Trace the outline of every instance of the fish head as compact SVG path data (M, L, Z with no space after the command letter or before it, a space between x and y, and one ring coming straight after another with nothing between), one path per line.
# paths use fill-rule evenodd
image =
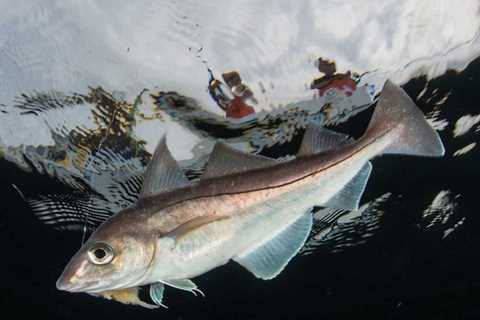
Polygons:
M138 285L147 274L154 258L156 248L154 238L144 224L139 223L133 219L122 219L124 215L117 215L108 220L97 229L88 240L71 259L56 283L58 289L71 292L85 292L92 293L132 287Z

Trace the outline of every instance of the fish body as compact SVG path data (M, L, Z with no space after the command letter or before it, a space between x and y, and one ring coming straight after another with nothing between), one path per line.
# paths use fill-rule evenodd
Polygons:
M443 156L444 148L437 134L426 122L422 113L399 87L387 80L370 124L363 136L356 141L336 132L312 126L307 129L300 149L295 159L283 162L255 155L244 154L220 142L213 150L202 178L196 183L188 182L168 150L165 139L160 142L145 174L143 189L137 204L117 214L100 226L72 259L57 283L58 289L95 293L129 288L153 283L150 294L154 302L161 303L164 284L193 292L198 288L189 280L234 259L260 279L271 279L278 275L301 248L309 234L313 223L309 209L315 205L348 210L357 209L371 170L370 159L378 155L392 153L426 156Z
M158 239L159 247L171 246L171 250L156 257L155 266L146 281L148 284L156 279L192 278L208 271L256 248L267 242L304 215L309 209L318 204L325 204L336 194L364 167L369 171L368 165L369 155L381 146L375 144L342 161L334 158L340 164L327 166L331 161L324 161L325 165L316 172L299 176L290 171L290 180L281 175L293 169L284 163L276 165L258 175L252 174L253 181L261 181L270 177L270 183L260 185L257 190L236 192L212 196L203 196L158 210L153 209L147 224L154 226L159 232L169 235ZM304 159L300 157L292 161L299 162L292 168L300 170L306 165L300 161L320 161L316 159ZM330 154L325 153L322 157L327 158ZM363 191L364 183L358 187ZM229 184L229 190L235 184ZM184 230L179 230L180 226L184 226ZM196 221L202 225L194 225ZM350 145L345 151L352 148ZM225 179L222 183L230 181Z

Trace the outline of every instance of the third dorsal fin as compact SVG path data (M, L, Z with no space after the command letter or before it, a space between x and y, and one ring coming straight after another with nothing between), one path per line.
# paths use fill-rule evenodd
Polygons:
M201 179L216 177L258 169L268 167L277 164L276 160L262 156L245 153L235 149L220 141L216 143L207 163L206 169Z
M340 133L318 126L314 124L309 124L306 130L299 150L298 155L304 155L313 154L329 150L334 148L348 143L353 140L347 135Z

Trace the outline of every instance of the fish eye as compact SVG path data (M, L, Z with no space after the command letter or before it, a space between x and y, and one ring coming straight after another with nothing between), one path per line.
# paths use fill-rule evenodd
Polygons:
M114 252L112 248L112 247L107 244L103 243L98 243L94 245L88 250L88 256L91 262L97 265L101 265L110 263L113 260L114 256Z

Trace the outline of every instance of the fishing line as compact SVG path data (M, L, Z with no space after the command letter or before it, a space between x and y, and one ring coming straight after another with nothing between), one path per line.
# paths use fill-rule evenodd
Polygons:
M27 198L26 198L22 192L15 184L11 184L11 185L17 192L22 199L23 200L26 202L28 202Z
M116 115L118 110L116 109L115 109L112 115L111 121L110 122L107 128L105 135L100 141L97 148L96 147L95 153L98 153L102 147L103 144L106 140L107 139L110 132L112 126L115 120ZM89 209L84 216L85 217L83 226L82 230L81 247L85 242L86 238L87 228L89 220L89 214L90 216ZM95 184L95 176L93 176L91 181L91 185L94 186ZM93 205L91 197L89 197L89 204Z

